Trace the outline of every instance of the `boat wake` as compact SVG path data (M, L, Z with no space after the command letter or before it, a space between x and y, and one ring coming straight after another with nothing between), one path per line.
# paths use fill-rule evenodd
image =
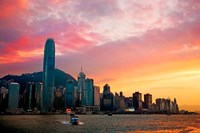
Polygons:
M57 120L55 121L65 125L71 125L73 124L68 121L61 121ZM79 122L78 125L84 125L84 123L83 122Z

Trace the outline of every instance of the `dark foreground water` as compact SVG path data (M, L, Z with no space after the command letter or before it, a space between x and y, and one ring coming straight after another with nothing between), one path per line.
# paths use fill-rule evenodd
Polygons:
M115 115L111 116L103 115L79 115L79 120L84 123L80 125L71 125L68 123L69 119L69 115L0 115L0 133L7 133L11 132L24 133L24 132L31 133L61 133L74 132L108 133L115 132L122 133L127 132L125 133L136 132L153 132L151 133L158 132L164 133L173 132L180 132L185 133L189 132L194 133L200 133L200 115L173 115L169 116L165 115Z

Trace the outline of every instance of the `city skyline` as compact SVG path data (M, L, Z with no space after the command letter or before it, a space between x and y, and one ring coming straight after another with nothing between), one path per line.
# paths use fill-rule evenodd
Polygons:
M138 91L143 94L148 93L153 94L153 98L164 97L175 97L180 105L196 106L200 107L199 101L200 85L199 78L200 80L200 33L199 20L200 3L197 1L159 1L150 2L142 1L138 2L133 0L128 3L124 1L109 1L101 0L83 2L78 0L64 2L56 0L36 2L23 0L19 0L12 2L1 1L0 7L3 11L0 15L0 28L0 77L9 74L19 74L32 72L42 70L43 58L43 45L46 39L50 37L54 38L56 45L56 67L70 74L74 77L77 77L80 67L83 66L83 72L89 77L93 78L95 85L101 86L101 91L104 84L109 83L113 92L123 91L125 96L131 96L133 92Z

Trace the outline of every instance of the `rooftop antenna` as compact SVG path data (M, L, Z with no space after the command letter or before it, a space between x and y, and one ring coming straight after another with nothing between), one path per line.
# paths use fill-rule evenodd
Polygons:
M81 67L81 73L82 71L82 65Z

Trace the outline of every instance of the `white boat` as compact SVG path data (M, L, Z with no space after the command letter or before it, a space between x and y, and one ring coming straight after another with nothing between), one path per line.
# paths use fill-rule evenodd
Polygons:
M79 123L79 121L78 116L74 115L70 115L70 123L73 125L78 125Z

